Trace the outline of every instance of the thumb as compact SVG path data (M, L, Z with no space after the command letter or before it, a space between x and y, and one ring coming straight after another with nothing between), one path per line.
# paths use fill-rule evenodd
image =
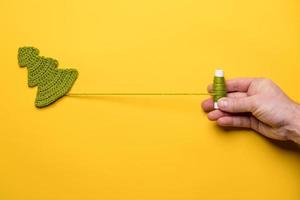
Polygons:
M255 109L254 102L250 97L234 98L226 97L225 98L221 98L218 102L218 106L220 109L220 110L232 113L251 112Z

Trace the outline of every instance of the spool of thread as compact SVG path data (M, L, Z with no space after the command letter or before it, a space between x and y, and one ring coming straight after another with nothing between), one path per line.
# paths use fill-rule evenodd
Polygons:
M224 71L220 69L217 69L215 72L215 74L213 82L213 91L214 109L218 109L219 108L217 103L219 99L220 99L227 96L227 92L225 80L224 75Z

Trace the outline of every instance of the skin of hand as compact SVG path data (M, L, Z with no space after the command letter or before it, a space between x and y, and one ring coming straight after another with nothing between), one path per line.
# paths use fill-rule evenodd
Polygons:
M261 78L239 78L226 81L226 85L228 93L227 97L221 98L218 102L219 110L214 110L213 101L211 98L202 102L202 107L204 111L208 113L208 119L217 122L218 125L226 127L234 127L249 128L269 138L285 141L286 140L290 140L300 144L300 106L289 98L274 82L269 79ZM212 85L208 85L208 91L212 93Z

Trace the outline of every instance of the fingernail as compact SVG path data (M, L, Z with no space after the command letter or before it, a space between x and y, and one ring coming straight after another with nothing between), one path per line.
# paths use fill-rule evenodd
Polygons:
M218 100L218 106L221 108L226 108L228 106L228 102L226 98L222 98Z

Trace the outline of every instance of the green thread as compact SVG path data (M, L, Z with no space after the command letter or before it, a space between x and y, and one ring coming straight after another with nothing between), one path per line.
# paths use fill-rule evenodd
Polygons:
M35 106L41 108L47 106L51 104L68 93L77 78L78 74L77 70L73 69L57 69L58 65L58 61L50 58L39 56L39 49L32 47L23 47L18 49L18 62L20 67L27 67L28 73L28 86L31 87L38 86L37 97L36 95Z
M207 95L214 95L211 93L69 93L65 95L68 96L188 96Z
M213 85L213 94L214 92L213 98L214 102L216 102L220 99L227 96L227 91L225 82L225 78L223 77L219 77L215 76L214 78Z
M216 70L216 74L214 78L213 85L213 92L209 93L186 92L147 92L137 93L133 92L123 93L124 92L118 93L109 92L107 93L84 93L86 92L80 93L70 93L65 95L68 96L146 96L144 95L151 96L190 96L205 95L209 95L213 96L214 103L215 102L216 102L221 98L226 96L227 94L223 70Z

